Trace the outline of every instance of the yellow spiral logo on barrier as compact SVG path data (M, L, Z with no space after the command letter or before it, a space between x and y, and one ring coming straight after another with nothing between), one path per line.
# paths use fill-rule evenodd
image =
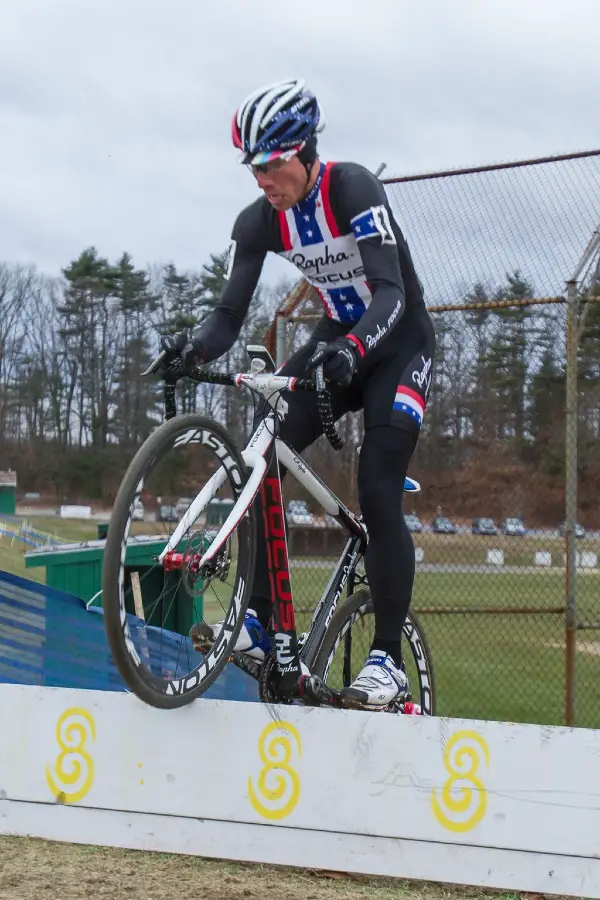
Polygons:
M83 708L69 708L61 715L56 726L56 739L60 750L53 767L46 765L46 781L53 795L62 803L77 803L90 791L94 778L94 761L85 748L89 740L95 741L96 737L95 723L91 715Z
M289 815L298 803L300 796L300 778L290 763L295 748L299 758L301 754L301 740L297 729L288 722L272 722L262 732L259 739L259 755L263 765L258 777L256 791L251 776L248 780L249 799L254 809L263 817L270 820L280 820Z
M443 754L444 766L449 775L443 786L439 800L435 787L432 792L432 807L435 817L444 828L457 833L463 833L473 829L482 819L487 809L487 792L478 775L482 762L489 768L489 751L487 743L479 734L473 731L464 730L455 733L447 742Z

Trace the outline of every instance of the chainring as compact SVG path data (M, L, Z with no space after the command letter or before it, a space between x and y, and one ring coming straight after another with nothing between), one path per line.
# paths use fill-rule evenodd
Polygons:
M272 649L266 656L262 666L258 682L260 700L265 703L272 704L283 704L292 705L292 699L288 698L283 698L279 693L276 682L277 676L276 650Z

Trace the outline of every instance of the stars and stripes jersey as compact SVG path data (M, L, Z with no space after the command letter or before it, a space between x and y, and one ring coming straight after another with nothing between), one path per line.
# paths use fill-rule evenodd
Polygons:
M295 206L284 212L275 210L264 195L241 211L232 230L227 267L227 284L216 307L195 332L207 363L228 351L238 337L268 252L273 252L289 260L315 289L323 303L324 315L355 343L363 357L402 330L403 316L424 308L423 292L405 238L391 211L383 184L361 164L345 163L321 163L318 178L309 194Z

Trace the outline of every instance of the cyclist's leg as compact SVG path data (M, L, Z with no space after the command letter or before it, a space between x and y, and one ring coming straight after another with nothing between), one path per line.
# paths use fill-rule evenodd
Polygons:
M401 647L402 629L411 601L415 567L414 545L403 515L403 484L417 441L413 429L389 426L374 426L366 430L360 457L358 480L359 484L359 503L370 535L365 560L365 568L371 591L375 613L375 635L372 648L390 654L398 666L402 664Z
M412 595L415 567L414 545L403 515L403 484L417 443L431 379L431 367L435 344L434 331L425 324L422 328L409 328L379 361L364 382L365 435L360 455L358 482L360 507L369 532L369 542L364 563L373 601L375 617L375 635L367 664L353 684L350 696L363 695L363 702L374 707L386 705L407 686L402 670L401 636Z

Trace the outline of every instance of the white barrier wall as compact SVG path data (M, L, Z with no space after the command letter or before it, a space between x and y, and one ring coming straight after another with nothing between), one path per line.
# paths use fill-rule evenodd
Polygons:
M486 560L488 564L503 566L504 564L504 551L497 549L489 549L487 552Z
M600 731L438 718L401 717L363 712L278 706L282 721L275 721L263 704L204 700L177 711L155 711L128 694L0 685L0 833L30 835L62 840L499 887L509 889L600 898L600 861L597 857L600 828Z
M91 517L91 506L69 505L61 505L60 510L60 516L64 518L82 518L87 519Z

